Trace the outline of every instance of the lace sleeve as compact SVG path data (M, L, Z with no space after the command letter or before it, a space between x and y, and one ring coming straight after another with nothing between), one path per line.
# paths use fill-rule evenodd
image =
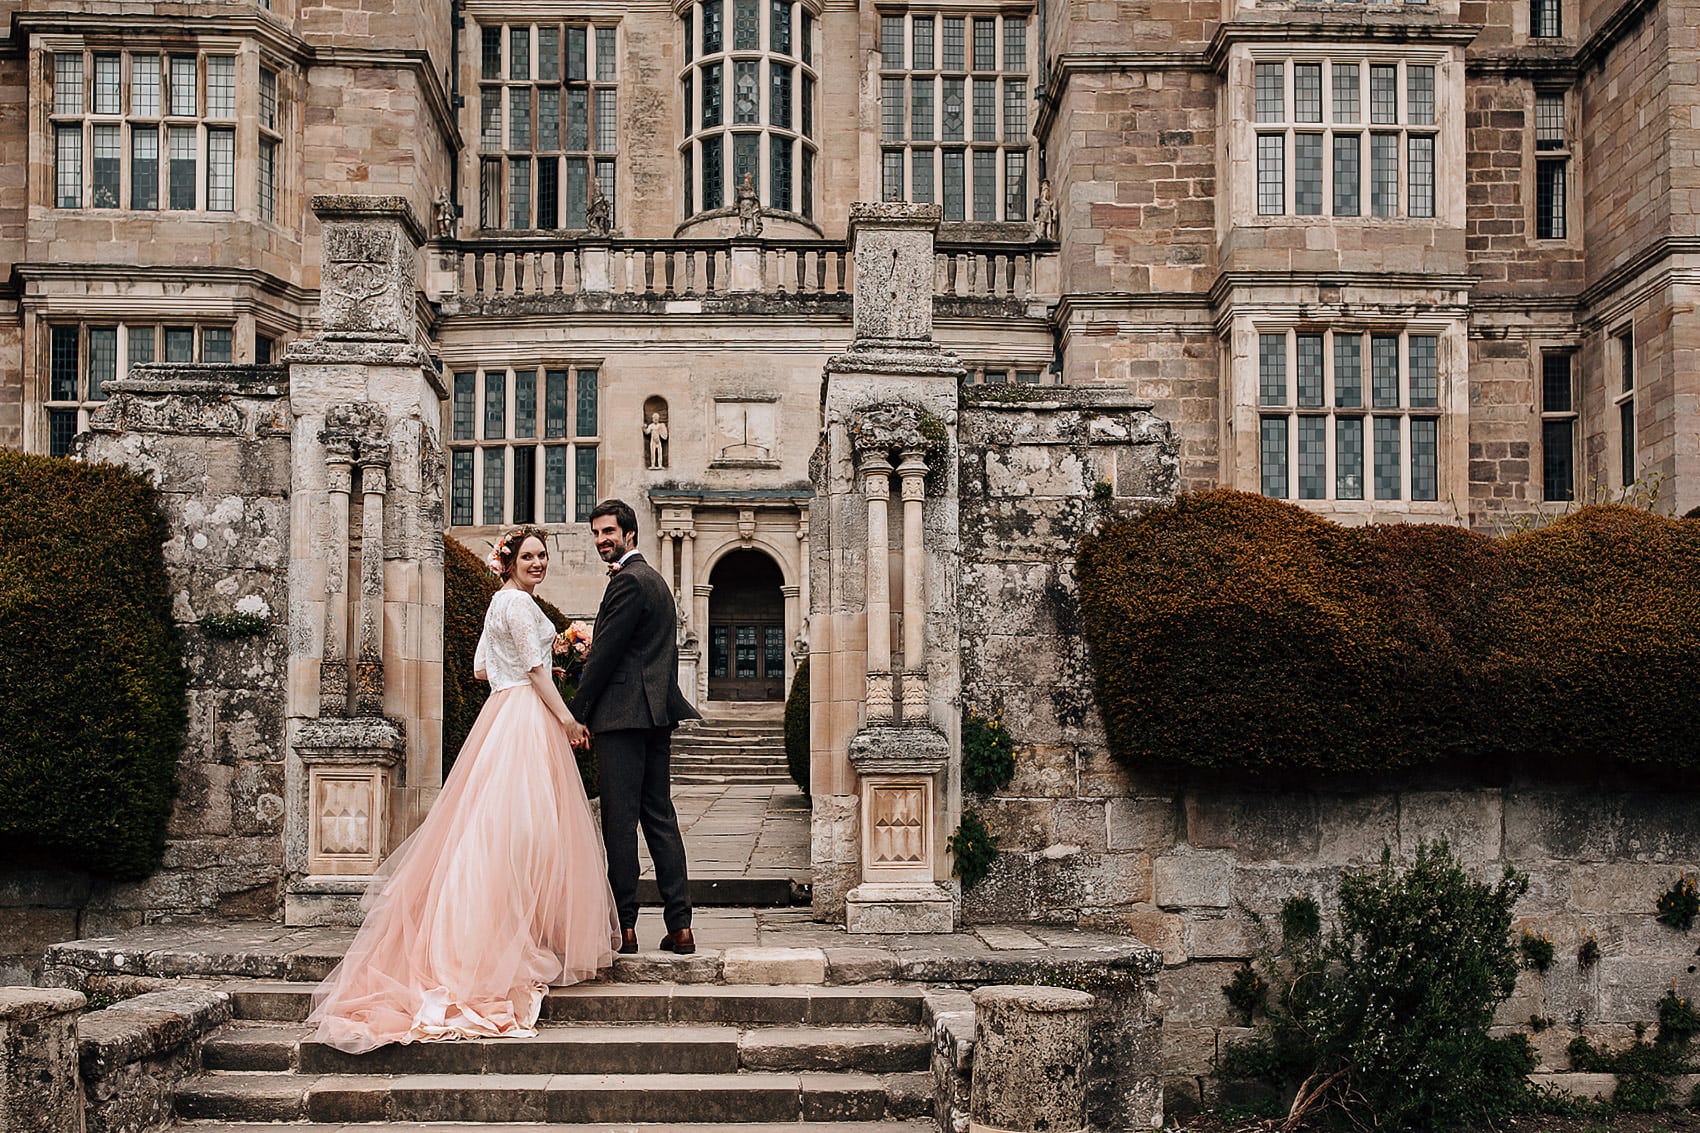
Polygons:
M549 639L552 635L545 636L541 623L545 620L532 599L518 591L506 591L499 594L492 610L491 625L496 641L502 652L511 662L518 674L526 674L539 665L547 662L550 656Z

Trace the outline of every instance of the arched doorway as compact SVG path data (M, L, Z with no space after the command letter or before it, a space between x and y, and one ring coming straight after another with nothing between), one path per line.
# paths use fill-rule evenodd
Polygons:
M778 701L783 698L786 654L783 576L777 564L765 553L749 548L729 552L714 568L710 577L708 644L708 696L711 701Z

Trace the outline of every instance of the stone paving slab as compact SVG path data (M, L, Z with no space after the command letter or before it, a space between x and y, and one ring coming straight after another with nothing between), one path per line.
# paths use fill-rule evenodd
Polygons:
M810 878L810 805L794 784L771 785L743 784L683 784L674 786L673 799L685 845L691 877L707 879L740 878L785 879L807 882ZM639 832L640 877L652 879L654 875L647 845Z

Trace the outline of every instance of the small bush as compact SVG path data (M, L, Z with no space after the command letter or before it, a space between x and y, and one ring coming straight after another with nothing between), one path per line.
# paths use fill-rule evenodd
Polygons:
M1385 851L1379 871L1342 880L1339 893L1339 927L1324 941L1312 937L1284 938L1277 949L1266 945L1258 957L1265 983L1274 990L1255 1038L1226 1050L1220 1074L1225 1078L1253 1078L1296 1092L1294 1119L1332 1109L1348 1120L1388 1128L1432 1127L1493 1119L1527 1104L1526 1074L1535 1062L1525 1036L1489 1037L1494 1012L1516 987L1517 957L1508 937L1513 906L1527 889L1527 878L1508 868L1495 886L1471 880L1443 842L1419 847L1410 869L1396 869Z
M961 718L962 778L964 790L972 794L989 795L1009 784L1015 772L1014 747L1012 737L999 718L983 716L972 708L964 707Z
M121 468L0 451L0 688L0 840L45 851L63 863L122 879L144 878L160 864L176 786L176 767L185 734L187 680L162 549L169 532L145 477Z
M270 628L271 620L261 615L243 612L233 612L222 614L209 614L202 617L196 624L207 637L223 640L232 640L262 635Z
M1666 992L1657 1005L1659 1028L1657 1038L1658 1042L1686 1046L1696 1033L1700 1031L1700 1015L1686 998L1677 995L1674 986Z
M443 759L445 779L489 695L488 683L473 676L473 661L490 599L502 585L480 558L452 537L444 536L444 602ZM599 793L598 766L593 746L575 753L585 789L592 798ZM557 669L556 684L569 704L575 692L580 666L569 662L564 673ZM560 631L565 629L570 619L550 603L538 598L538 604Z
M1526 966L1544 974L1551 966L1555 956L1555 947L1549 935L1543 933L1537 934L1525 931L1519 941L1519 950Z
M1598 963L1601 957L1601 950L1593 931L1589 929L1578 949L1577 960L1579 968L1585 971L1591 968Z
M989 873L997 852L998 838L975 811L969 810L963 812L959 826L948 838L947 845L954 858L953 873L960 878L964 889L971 889Z
M793 781L806 797L810 796L810 707L809 662L804 659L798 666L786 701L784 713L784 743L788 769Z
M1314 940L1321 935L1321 912L1318 903L1310 896L1300 893L1285 899L1280 910L1280 923L1283 939L1293 941Z
M1669 889L1657 901L1657 921L1680 931L1688 931L1693 925L1700 910L1700 891L1693 877L1683 872Z
M1244 1023L1248 1026L1257 1012L1264 1009L1267 998L1268 987L1250 964L1236 970L1229 983L1222 986L1224 996L1231 1007L1240 1014Z

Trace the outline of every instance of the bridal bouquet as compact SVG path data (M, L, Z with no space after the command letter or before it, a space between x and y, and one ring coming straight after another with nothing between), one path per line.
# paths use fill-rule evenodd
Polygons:
M555 675L576 688L591 646L593 626L585 621L571 621L565 630L555 636L554 653L562 662L555 667Z

